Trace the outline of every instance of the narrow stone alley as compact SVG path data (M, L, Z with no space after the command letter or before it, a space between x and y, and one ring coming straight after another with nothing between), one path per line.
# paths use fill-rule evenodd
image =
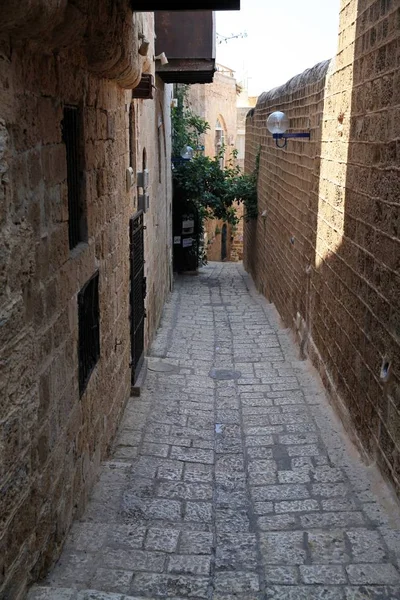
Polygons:
M240 264L210 263L195 277L178 277L149 357L149 372L140 397L130 399L110 459L105 462L85 514L72 528L60 560L47 578L29 591L28 600L129 600L146 599L270 600L387 600L400 598L400 521L397 503L373 466L364 465L331 410L320 382L308 361L301 361L289 330L283 328L274 307L258 294Z

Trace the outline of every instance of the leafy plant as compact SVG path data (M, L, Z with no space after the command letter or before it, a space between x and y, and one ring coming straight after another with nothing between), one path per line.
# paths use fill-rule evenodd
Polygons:
M244 217L246 221L257 217L258 212L257 203L258 162L255 170L250 174L243 174L238 166L233 166L236 155L234 150L232 159L221 169L220 160L223 155L223 148L219 153L213 158L197 153L192 160L176 165L174 171L174 177L180 188L186 193L187 197L194 201L197 207L202 207L207 218L221 219L232 225L236 225L239 221L235 207L235 202L243 202L245 209Z
M182 161L174 161L173 177L175 186L184 196L194 204L197 209L201 224L206 219L220 219L229 224L235 229L239 221L235 206L237 202L242 202L245 208L243 218L247 221L257 218L258 214L257 197L257 188L260 154L259 150L256 160L256 165L253 173L242 173L239 166L235 164L237 156L237 150L232 151L231 159L222 167L225 147L221 148L217 155L213 157L206 156L202 153L200 144L201 138L210 128L208 123L193 112L188 103L188 86L178 85L174 96L178 99L178 106L172 109L172 118L173 140L172 146L173 156L179 158L182 150L187 145L191 146L195 152L192 160ZM203 240L204 228L202 224L199 231L199 240ZM201 262L205 263L205 256L200 256Z
M199 116L195 114L189 105L188 98L189 85L177 85L175 95L177 102L177 107L173 107L171 111L172 125L172 153L174 157L179 157L183 148L188 145L195 150L199 149L201 136L210 129L209 124Z

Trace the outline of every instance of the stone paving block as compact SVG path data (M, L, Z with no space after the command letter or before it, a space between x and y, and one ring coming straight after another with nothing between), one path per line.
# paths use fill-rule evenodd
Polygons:
M96 569L95 573L90 583L90 587L97 590L102 590L106 592L124 593L128 593L133 576L133 571L113 568L111 569L101 567L101 568Z
M274 509L277 514L283 513L304 512L311 512L319 509L318 501L310 499L305 500L298 500L275 502L274 505Z
M218 407L217 414L217 421L232 424L240 424L240 414L239 410L235 410L230 408L226 408Z
M211 484L201 483L192 483L180 481L178 482L162 482L158 484L156 492L157 496L167 498L190 500L208 500L212 499L212 494L213 492Z
M128 461L132 462L138 455L139 453L139 446L118 446L115 450L113 455L115 460Z
M214 452L211 450L198 449L188 448L183 448L175 446L171 448L171 458L186 462L192 462L208 464L213 464L214 460Z
M208 595L208 587L209 581L208 577L192 576L187 575L159 574L147 574L143 573L135 576L131 588L131 593L141 594L146 598L150 595L158 597L170 598L176 596L182 596L185 598L196 598L207 599Z
M266 566L264 570L265 572L265 578L268 585L272 584L291 585L296 585L299 581L299 574L298 567L284 566Z
M169 453L169 448L173 445L185 447L190 447L193 441L189 438L178 437L174 436L146 435L144 441L140 454L147 455L160 456L167 457ZM161 450L161 446L168 448L168 452Z
M298 458L294 458L290 459L290 468L294 470L299 469L305 469L308 471L307 472L314 469L315 467L313 462L315 459L315 457L296 457Z
M278 435L278 443L287 445L308 444L318 443L318 435L311 433L297 433L299 434L294 434Z
M302 415L281 412L281 410L277 410L274 412L269 412L268 416L268 420L270 424L275 425L287 425L296 423L309 422L309 418ZM277 409L280 407L274 407Z
M286 430L290 433L303 433L314 432L317 430L316 425L312 422L302 422L304 423L299 423L287 424L286 426Z
M165 561L165 555L162 553L131 549L110 549L103 555L102 566L116 569L120 568L132 571L142 571L163 572Z
M343 497L347 495L349 488L347 484L343 483L318 483L311 486L311 491L313 496L319 496L327 498L334 497Z
M251 488L251 493L254 500L255 501L273 500L278 501L280 500L305 499L309 498L310 494L306 486L301 484L282 484L280 485L274 485L255 487Z
M400 529L392 529L389 527L385 526L379 528L379 532L380 532L389 550L393 553L395 557L400 557Z
M294 586L270 586L266 588L266 598L269 600L344 600L344 592L342 587L336 586L303 586L298 585Z
M345 477L341 469L328 467L315 467L312 472L313 478L316 482L326 483L330 483L343 482Z
M302 582L306 584L325 584L332 585L347 584L347 577L344 568L338 565L301 565L299 568Z
M107 524L102 523L80 522L75 522L71 529L66 543L64 547L68 551L84 551L93 552L99 550L105 542L110 528Z
M94 574L96 567L96 557L95 553L83 552L65 552L58 561L53 569L45 579L44 583L52 585L55 583L61 587L75 587L75 583L83 584L87 587L90 580Z
M243 454L239 455L221 455L216 458L215 467L215 472L217 475L231 473L237 473L241 474L245 472L245 466Z
M240 454L243 452L242 442L241 438L232 438L230 437L226 438L222 438L218 436L216 440L216 445L215 449L217 454L229 453L233 453Z
M365 502L362 506L363 511L368 519L370 519L373 524L378 527L381 526L389 526L391 519L388 514L381 505L376 502ZM356 494L356 498L362 501L361 494Z
M313 527L317 528L336 527L353 527L365 524L365 519L363 513L359 511L355 511L351 512L347 511L339 512L315 513L311 513L307 515L301 515L300 518L301 524L305 529Z
M124 501L121 512L122 518L127 522L138 522L153 519L178 520L181 518L182 508L181 502L173 500L161 499L140 499L133 495L125 494Z
M231 594L217 593L213 592L213 600L238 600L239 596L241 600L262 600L262 596L260 593L256 593L256 595L249 593L251 594L246 594L240 593L240 595L235 594Z
M250 523L247 512L246 510L236 510L228 508L218 508L216 511L216 523L217 533L226 532L230 533L241 532L250 532Z
M273 452L272 448L253 446L255 447L247 447L247 455L250 460L253 459L272 459L273 457Z
M155 457L149 456L140 456L135 462L132 468L132 472L135 477L147 477L151 478L156 476L157 468L163 463Z
M216 473L215 478L215 488L218 492L218 490L233 491L246 490L246 475L245 471L241 472L233 471L227 472L222 472Z
M108 547L136 548L138 549L142 548L146 532L146 527L126 524L120 525L121 524L116 524L110 527L106 542Z
M205 502L186 502L185 516L184 517L185 521L192 521L206 523L211 523L212 519L212 504Z
M258 515L262 515L269 514L274 512L274 503L272 502L254 502L253 505L253 509L255 514Z
M287 531L283 532L271 532L260 534L260 544L263 560L265 565L299 565L304 563L306 559L306 552L304 544L304 534L300 531Z
M247 508L248 504L248 498L246 489L227 489L224 487L220 487L216 486L215 503L216 508L221 509L229 508L234 510L239 509Z
M178 573L194 575L209 575L210 571L211 558L206 556L196 555L178 555L174 554L169 558L167 570L171 573Z
M372 563L368 564L352 564L347 566L346 569L350 583L354 584L369 585L391 585L400 583L400 578L398 570L390 563Z
M74 600L76 595L76 590L68 588L54 588L46 586L45 587L39 586L35 586L28 592L27 600Z
M277 476L278 474L278 483L308 483L311 481L310 476L308 471L302 470L285 470L283 471L278 471Z
M105 592L99 591L95 589L90 589L86 590L82 590L78 592L76 596L76 600L121 600L124 598L121 594L110 592Z
M165 479L169 480L174 481L182 479L184 463L176 460L176 464L171 464L171 463L164 465L159 466L156 471L156 477L159 479Z
M216 570L230 571L257 570L258 563L257 550L257 540L255 534L239 533L220 533L217 537L215 563Z
M237 594L240 598L242 594L256 592L260 589L259 582L259 578L257 574L237 571L233 573L216 572L215 577L215 581L214 588L216 593L227 594Z
M147 533L146 540L144 546L147 550L162 552L169 552L167 553L175 552L177 548L180 532L180 530L175 530L171 528L150 528Z
M320 501L322 509L325 511L342 511L357 510L358 506L352 498L346 498L335 497L328 499L323 499Z
M354 586L345 588L345 600L400 600L400 586L391 586Z
M126 486L121 499L124 503L126 497L135 497L139 499L151 498L155 496L156 486L157 481L155 479L139 477L131 477L127 482Z
M347 546L345 534L343 530L330 529L330 531L312 531L308 533L308 547L311 557L312 562L316 564L342 564L349 563L351 559Z
M304 445L288 446L288 452L289 456L293 457L298 456L314 456L319 455L321 451L316 444L311 444L309 445Z
M180 554L184 555L189 554L191 555L196 554L203 554L207 555L211 554L213 543L213 535L212 533L196 531L194 532L184 532L184 530L181 534L179 549Z
M247 435L246 438L246 443L247 447L256 447L273 446L274 442L272 436L268 435L263 435L251 436Z
M360 528L345 532L350 542L351 550L354 562L361 563L383 562L388 559L387 553L385 548L383 539L379 533L379 532Z
M214 440L214 428L205 429L201 429L192 427L187 427L171 426L171 436L178 438L208 439Z
M183 477L185 481L194 482L211 482L213 477L212 466L208 464L194 463L184 463L184 472Z
M281 425L269 426L268 425L262 426L252 426L247 424L251 417L244 417L244 425L245 423L244 431L246 436L266 436L278 434L283 432L285 428ZM259 422L260 420L258 416L254 420Z

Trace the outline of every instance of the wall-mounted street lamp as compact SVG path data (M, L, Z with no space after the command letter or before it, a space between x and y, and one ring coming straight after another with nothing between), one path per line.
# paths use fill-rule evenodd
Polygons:
M287 116L283 112L279 111L275 111L268 116L267 123L267 127L269 131L273 134L273 138L276 142L276 146L279 148L284 148L287 144L287 139L294 138L305 138L310 139L310 133L285 133L289 126L289 120ZM279 140L283 140L283 144L279 144Z
M181 150L181 158L185 160L190 160L193 158L194 152L193 148L191 146L187 145Z

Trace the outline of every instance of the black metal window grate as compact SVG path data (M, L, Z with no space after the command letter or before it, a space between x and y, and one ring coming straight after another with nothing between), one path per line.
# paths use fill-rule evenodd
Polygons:
M62 129L64 142L66 147L67 169L68 201L69 223L69 245L70 249L74 248L79 242L84 240L83 229L84 212L81 199L80 176L80 127L79 120L80 116L78 107L66 106L64 110Z
M80 395L82 395L89 380L91 374L100 356L99 306L99 292L98 288L99 282L99 272L96 272L91 278L83 287L78 295L79 346L78 347L79 369L79 387Z

